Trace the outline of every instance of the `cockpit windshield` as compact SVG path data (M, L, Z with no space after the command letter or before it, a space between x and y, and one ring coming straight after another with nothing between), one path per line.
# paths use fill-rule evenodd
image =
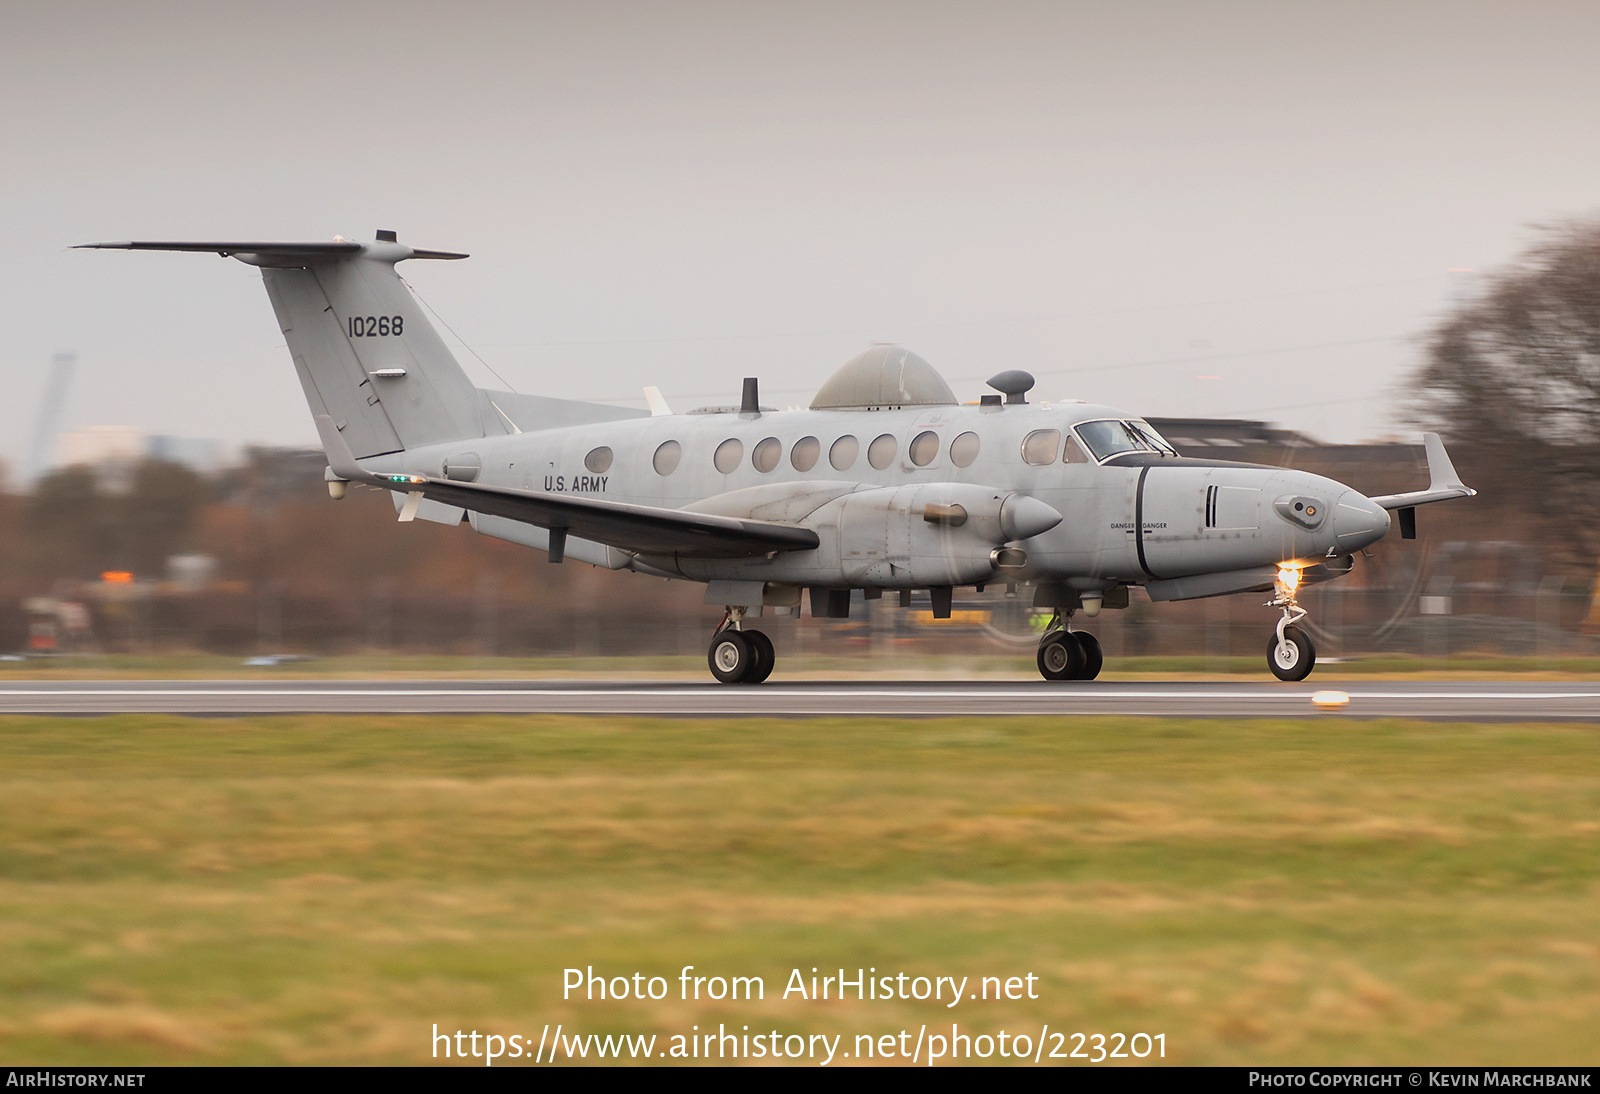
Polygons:
M1080 423L1075 428L1080 437L1098 462L1124 452L1145 451L1176 457L1176 450L1147 423L1137 420L1131 421L1103 420Z
M1178 451L1147 422L1142 420L1134 420L1128 423L1153 449L1160 452L1164 455L1179 456Z

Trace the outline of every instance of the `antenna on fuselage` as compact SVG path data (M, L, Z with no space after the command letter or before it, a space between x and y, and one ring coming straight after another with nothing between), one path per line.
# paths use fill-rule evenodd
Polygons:
M1035 378L1029 373L1022 370L1006 370L987 380L987 384L1006 395L1006 404L1026 404L1025 394L1035 386Z
M746 377L743 381L743 389L740 410L741 417L756 418L761 415L758 392L758 378L752 377Z

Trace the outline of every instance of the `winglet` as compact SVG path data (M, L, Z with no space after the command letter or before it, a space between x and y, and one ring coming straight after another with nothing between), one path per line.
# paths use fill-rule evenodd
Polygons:
M1371 496L1369 500L1386 510L1403 510L1422 504L1476 495L1477 491L1462 484L1438 433L1424 433L1425 453L1430 474L1430 486L1425 490L1386 495ZM1403 523L1414 518L1402 518Z
M388 485L360 467L331 417L321 413L314 418L331 470L341 479L375 485Z
M1426 457L1430 475L1429 491L1464 490L1466 496L1474 496L1477 492L1462 483L1446 451L1441 438L1438 433L1425 433L1423 437Z

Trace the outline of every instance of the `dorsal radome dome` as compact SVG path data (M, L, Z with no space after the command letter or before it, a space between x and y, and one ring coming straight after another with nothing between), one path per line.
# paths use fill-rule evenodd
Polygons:
M909 406L956 405L957 400L946 382L926 360L906 349L891 344L872 347L845 363L823 384L810 404L811 409L888 409Z

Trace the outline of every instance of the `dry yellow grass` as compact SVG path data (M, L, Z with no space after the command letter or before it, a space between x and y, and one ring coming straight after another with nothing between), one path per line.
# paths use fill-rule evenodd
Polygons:
M1600 739L1592 727L1305 721L1194 722L1148 719L871 719L339 718L181 719L0 719L0 1058L17 1063L266 1062L428 1062L431 1026L537 1036L546 1022L589 1032L676 1033L723 1024L810 1033L885 1033L956 1021L968 1032L1067 1030L1166 1033L1169 1061L1192 1063L1595 1063L1600 990ZM777 998L792 967L1039 977L1039 998L956 1007L906 1001L822 1004ZM765 1002L593 1003L561 998L564 967L675 977L685 963L705 974L764 976Z

